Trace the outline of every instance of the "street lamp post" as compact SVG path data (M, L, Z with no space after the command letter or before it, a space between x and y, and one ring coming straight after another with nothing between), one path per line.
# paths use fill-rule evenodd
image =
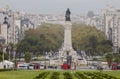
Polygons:
M51 57L49 53L49 55L49 67L50 65L50 59Z
M13 62L15 60L16 52L16 47L14 47L13 50Z
M4 54L3 48L4 50L3 44L2 47L3 56L2 57L3 59L2 59L4 63Z
M2 59L3 57L2 61L3 59L3 67L4 65L4 50L3 52L4 48L2 44L2 50L3 54Z
M16 49L18 48L14 47L13 50L13 55L14 67L13 69L17 68L16 67Z
M8 51L9 49L8 53L9 51L9 63L11 59L11 46L8 46Z

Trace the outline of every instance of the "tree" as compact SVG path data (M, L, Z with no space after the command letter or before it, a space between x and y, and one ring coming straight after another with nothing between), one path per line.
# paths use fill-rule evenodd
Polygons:
M4 51L0 50L0 61L3 61L3 52ZM6 52L4 52L4 59L7 60L8 58L8 56Z
M109 69L113 60L113 54L112 53L108 53L106 54L106 58L108 65Z
M120 61L120 54L115 54L114 57L114 62L117 62L119 65Z
M27 53L26 51L25 55L24 59L25 57L25 62L28 63L30 63L31 59L31 55L28 51Z
M2 61L2 55L0 53L0 61Z
M113 51L112 48L113 46L112 41L103 39L99 44L97 47L97 51L99 52L103 52L101 53L104 54L108 52L112 52Z
M53 51L57 51L61 46L63 35L63 27L59 25L55 24L42 24L39 28L35 29L31 29L27 31L26 30L25 37L20 43L18 43L17 47L18 45L18 51L21 52L30 52L38 54L36 53L38 53L42 55L44 55L45 52L50 52L51 50Z
M31 29L25 32L25 37L22 41L18 43L17 48L18 48L18 52L32 52L32 53L44 55L45 52L49 52L51 51L55 52L59 50L62 45L64 38L64 30L63 26L55 24L42 24L39 28L35 29ZM112 42L107 40L106 42L105 38L104 33L99 30L98 30L94 27L89 26L82 24L72 24L72 42L73 48L77 51L83 50L90 53L92 55L98 55L99 52L102 52L103 54L107 52L112 52Z
M104 33L99 30L98 30L94 27L89 26L82 24L73 24L72 31L72 36L73 48L76 50L84 50L88 53L92 55L97 55L102 54L103 56L103 54L108 52L112 52L112 42L110 41L105 39Z

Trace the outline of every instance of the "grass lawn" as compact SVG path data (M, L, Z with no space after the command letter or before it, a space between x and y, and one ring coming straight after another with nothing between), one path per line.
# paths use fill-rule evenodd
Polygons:
M32 79L42 71L36 71L38 70L34 71L30 70L22 71L23 70L19 71L10 71L0 72L0 79Z
M106 73L110 75L114 76L118 78L120 78L120 71L105 71L102 73Z
M35 78L36 76L42 72L46 71L46 70L20 70L20 71L5 71L5 72L0 72L0 79L32 79ZM115 77L120 78L120 71L104 71L102 73L106 73L113 76L115 76ZM65 71L61 71L61 70L57 72L63 73L63 72L66 72L66 70ZM91 71L87 71L87 72L96 72L96 71L92 71L92 70ZM79 72L85 72L85 71L79 71ZM50 70L50 72L53 72ZM63 79L63 76L62 79ZM70 71L70 72L72 72ZM76 71L75 72L76 72ZM62 76L62 75L61 76ZM60 77L61 78L61 77Z

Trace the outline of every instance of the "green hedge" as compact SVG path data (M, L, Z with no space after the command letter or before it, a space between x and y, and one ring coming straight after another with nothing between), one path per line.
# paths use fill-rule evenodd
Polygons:
M14 69L0 69L0 72L7 71L12 71Z
M34 78L32 79L45 79L49 73L50 72L43 72L41 73L37 76Z

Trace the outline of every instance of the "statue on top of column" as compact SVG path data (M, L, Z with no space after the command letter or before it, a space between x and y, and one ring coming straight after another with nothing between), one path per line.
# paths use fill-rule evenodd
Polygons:
M71 21L70 16L71 12L70 12L69 8L68 8L65 15L65 21Z

